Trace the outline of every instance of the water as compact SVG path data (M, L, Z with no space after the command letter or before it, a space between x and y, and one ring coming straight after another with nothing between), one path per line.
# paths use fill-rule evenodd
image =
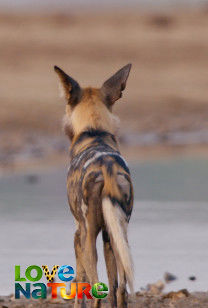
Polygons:
M169 160L171 161L136 164L131 165L135 189L135 205L130 224L129 233L130 243L135 264L135 289L137 290L149 283L154 282L163 277L164 272L169 271L176 275L178 279L167 286L166 290L176 290L180 288L187 288L191 291L200 290L207 290L208 282L208 247L207 243L208 233L208 196L207 192L208 182L208 160ZM32 177L28 174L11 175L0 178L0 270L1 274L0 289L0 294L8 294L14 291L14 265L21 265L23 270L31 264L43 265L68 264L75 267L75 261L73 247L73 241L74 225L72 216L69 210L66 198L65 180L66 168L59 168L46 171L33 173ZM100 280L107 282L103 257L101 238L98 239L99 261L98 267ZM198 279L193 282L187 279L194 275Z
M47 0L43 1L39 0L20 0L16 1L0 0L0 8L5 9L11 11L38 11L43 10L47 11L54 10L67 12L64 10L69 9L69 11L77 8L81 9L83 8L93 10L99 10L105 8L109 8L113 9L134 7L136 6L148 8L160 9L166 7L172 8L182 6L191 7L200 5L207 4L207 0L156 0L158 1L152 0L128 0L130 1L122 0L107 0L103 1L89 0Z

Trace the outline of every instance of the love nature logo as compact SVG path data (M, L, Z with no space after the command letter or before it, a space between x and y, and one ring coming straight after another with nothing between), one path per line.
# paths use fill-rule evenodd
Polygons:
M82 299L84 295L88 299L98 298L101 299L105 298L108 294L108 288L106 284L101 282L95 283L92 287L89 283L81 282L71 282L74 278L75 273L73 267L67 265L63 265L59 267L59 265L54 265L50 274L49 269L47 265L42 265L42 269L39 265L31 265L26 268L24 276L21 275L21 269L20 265L15 265L15 298L19 299L21 294L28 299L32 298L37 299L47 299L47 287L51 289L51 298L56 299L59 291L61 297L66 300L73 299L77 296L78 299ZM48 283L38 282L42 279L43 273L44 273ZM58 271L58 278L63 282L53 282L55 276ZM70 283L67 287L66 282ZM68 287L69 292L66 291Z

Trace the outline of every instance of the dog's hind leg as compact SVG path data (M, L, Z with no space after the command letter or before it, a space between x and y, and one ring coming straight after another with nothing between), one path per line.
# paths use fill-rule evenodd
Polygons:
M128 293L126 288L127 282L127 281L124 268L121 261L114 242L111 236L110 235L110 240L111 250L113 254L114 259L113 259L115 263L114 263L110 266L111 276L116 274L116 280L113 281L116 282L116 286L117 286L114 290L113 296L117 297L116 298L116 301L115 301L117 305L112 305L112 302L111 305L112 307L125 308L129 307L128 306ZM117 283L117 279L119 273L119 284ZM110 284L110 278L109 280L109 286ZM115 270L116 268L116 272L115 274Z
M126 288L126 277L124 269L122 264L118 257L117 261L117 265L119 274L119 285L117 291L117 299L118 307L121 308L126 308L128 305L128 294Z
M87 276L92 287L95 283L99 282L98 278L97 269L97 256L96 245L97 231L96 233L93 227L88 225L87 230L85 245L83 252L83 256L84 266ZM90 302L92 302L92 308L96 308L100 307L100 299L94 299Z
M110 303L112 308L116 308L117 306L117 297L116 293L118 286L117 267L115 257L112 248L109 236L107 231L105 230L102 231L104 249L104 253L106 265L107 272L108 276L109 284L109 291Z
M82 282L86 282L87 277L86 276L86 272L83 265L83 259L82 261L83 255L81 244L81 236L80 226L79 228L75 233L74 240L74 244L76 260L76 281L77 283ZM78 300L76 295L74 308L86 308L86 301L85 296L82 300Z

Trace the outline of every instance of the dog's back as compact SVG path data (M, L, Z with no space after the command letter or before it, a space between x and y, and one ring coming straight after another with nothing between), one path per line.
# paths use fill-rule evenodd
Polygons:
M69 204L73 205L76 198L75 208L71 208L75 218L79 219L80 212L82 212L82 206L83 202L87 205L90 200L95 200L97 203L98 210L104 197L108 197L119 205L126 215L126 219L128 220L131 214L133 199L133 191L131 183L130 174L127 164L120 154L117 148L117 142L114 136L110 133L97 130L89 130L82 133L73 145L71 151L71 162L67 181ZM83 144L85 145L83 150ZM73 154L75 151L76 155Z

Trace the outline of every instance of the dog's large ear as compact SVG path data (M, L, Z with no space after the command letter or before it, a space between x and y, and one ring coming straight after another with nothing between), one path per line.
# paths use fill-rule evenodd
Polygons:
M65 73L65 72L58 67L54 65L54 69L55 71L58 75L59 76L62 89L63 89L64 95L70 105L76 105L80 99L81 95L81 89L77 81L76 81Z
M116 100L117 100L122 97L122 91L125 89L127 80L131 69L131 64L128 64L122 68L106 81L104 83L101 88L101 94L106 103L110 106L114 104Z

